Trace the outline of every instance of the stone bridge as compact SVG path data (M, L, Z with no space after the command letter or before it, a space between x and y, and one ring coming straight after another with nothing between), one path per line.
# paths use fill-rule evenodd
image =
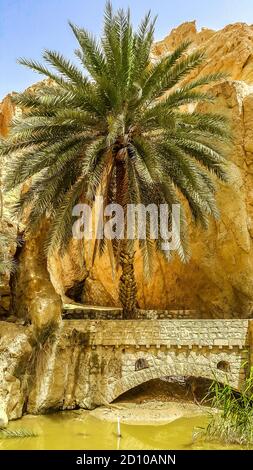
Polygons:
M125 392L145 382L166 376L191 376L211 379L215 377L222 383L229 382L237 391L241 388L248 370L248 366L253 364L253 320L241 319L211 320L182 318L180 319L144 319L140 320L100 319L64 320L59 328L39 350L33 350L30 327L12 324L7 322L0 322L0 415L14 419L20 417L24 412L33 413L42 413L50 411L79 408L92 408L96 406L110 403Z
M215 377L222 383L229 382L235 389L239 390L245 378L247 364L251 364L251 321L238 319L232 320L185 320L70 320L64 322L57 346L59 350L55 357L61 356L61 366L57 373L57 389L65 390L64 407L68 409L68 400L72 397L76 405L89 408L111 402L125 392L147 381L165 376L191 376L211 379ZM68 377L75 375L75 390L68 393L70 381Z

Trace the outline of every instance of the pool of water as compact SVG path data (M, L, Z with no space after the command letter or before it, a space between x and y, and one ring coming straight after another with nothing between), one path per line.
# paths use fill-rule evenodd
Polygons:
M208 423L208 418L204 416L198 416L191 418L181 418L168 424L156 425L152 424L148 425L134 424L136 425L121 424L121 431L122 437L118 438L116 432L116 423L101 420L92 416L87 412L69 411L49 415L39 416L25 416L21 419L10 423L9 429L18 429L23 428L31 430L39 435L35 437L0 439L0 450L8 450L15 449L25 450L74 449L94 450L98 449L105 450L118 449L127 450L156 449L160 450L165 449L181 449L186 450L197 449L240 449L240 446L225 446L218 443L207 443L193 440L193 433L195 428L204 426Z

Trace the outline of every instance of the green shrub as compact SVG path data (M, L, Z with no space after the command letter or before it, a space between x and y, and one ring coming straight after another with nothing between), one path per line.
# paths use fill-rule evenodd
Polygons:
M249 445L253 444L253 366L245 383L243 389L240 393L235 391L229 384L223 385L216 380L213 381L210 387L207 398L210 400L212 410L209 425L204 429L199 429L195 436L203 438L209 441L213 440L231 444L235 443L243 445Z

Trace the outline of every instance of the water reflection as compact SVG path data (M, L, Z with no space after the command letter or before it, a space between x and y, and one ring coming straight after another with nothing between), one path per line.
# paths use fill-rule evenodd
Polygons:
M191 418L181 418L171 423L163 425L129 425L121 423L121 431L122 437L118 439L117 432L117 423L106 422L90 416L88 412L78 412L65 412L44 416L25 416L20 420L10 423L10 429L17 429L23 427L34 431L38 433L38 437L25 438L21 439L4 439L0 440L0 450L15 449L27 450L60 449L79 449L92 450L99 449L103 450L108 449L120 449L124 450L131 449L186 449L219 449L230 448L218 444L194 443L192 438L194 427L205 426L207 422L207 418L202 416ZM234 449L240 449L240 446L233 446Z

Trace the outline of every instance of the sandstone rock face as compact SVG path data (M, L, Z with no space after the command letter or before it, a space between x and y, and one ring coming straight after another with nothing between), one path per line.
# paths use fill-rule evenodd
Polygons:
M8 418L6 412L2 409L0 409L0 429L2 428L6 428L8 424Z
M16 244L15 240L17 231L16 224L10 219L8 211L9 203L2 191L3 181L5 162L2 156L0 159L0 233L1 237L0 246L0 257L6 261L9 261L16 251ZM0 136L6 137L8 132L8 128L13 115L14 111L11 101L11 97L9 94L0 104ZM6 314L9 308L10 302L10 289L9 285L10 273L8 270L0 275L0 314Z
M11 96L7 95L0 104L0 135L6 137L8 133L8 130L10 122L12 118L14 109L11 100Z
M28 337L28 330L24 327L5 322L0 322L0 428L1 426L1 419L3 425L7 425L9 419L16 419L22 417L26 393L26 373L27 367L31 358L32 350Z
M45 238L46 226L43 231L42 227L39 234L27 240L21 250L20 255L17 260L18 264L15 276L15 290L14 307L16 315L28 321L30 320L39 328L43 328L43 326L51 322L59 322L61 319L61 313L62 305L60 296L56 292L51 282L47 268L47 264L43 248L43 242Z
M187 41L191 41L195 45L199 46L217 33L215 31L207 28L202 28L200 32L197 31L196 25L196 21L192 21L190 22L186 22L175 28L162 40L155 43L153 47L153 52L155 56L160 56L173 50L179 46L182 42Z
M207 62L194 72L194 76L200 72L209 73L220 71L228 73L230 78L234 80L242 80L249 84L253 83L253 26L242 23L237 23L229 25L218 31L203 28L200 32L197 31L195 22L184 23L174 30L163 40L155 44L153 50L154 55L158 57L171 51L183 41L187 40L192 42L191 49L205 49Z
M213 92L217 98L215 106L208 107L226 114L231 120L233 140L229 150L229 163L230 185L219 185L218 200L221 216L218 222L211 221L208 231L203 232L189 223L190 243L192 253L190 262L184 266L176 257L167 265L159 256L155 259L153 277L148 283L143 279L141 253L136 253L136 274L138 286L138 303L141 308L157 309L189 309L204 317L227 317L238 316L247 317L252 315L253 295L253 257L252 247L253 225L253 67L253 26L239 23L229 25L219 31L204 29L197 31L195 22L185 23L172 31L164 40L154 44L153 55L157 57L170 52L184 40L192 40L191 49L202 48L206 50L207 62L194 74L223 71L228 73L229 79L214 87ZM84 259L79 246L72 242L67 252L63 257L56 255L48 260L48 269L55 291L65 300L65 292L77 282L85 280L82 298L86 304L119 306L117 289L119 274L113 279L107 254L97 261L92 269ZM2 135L6 135L9 121L13 110L7 97L1 105L0 123ZM27 255L35 249L31 241L31 248L27 247Z

